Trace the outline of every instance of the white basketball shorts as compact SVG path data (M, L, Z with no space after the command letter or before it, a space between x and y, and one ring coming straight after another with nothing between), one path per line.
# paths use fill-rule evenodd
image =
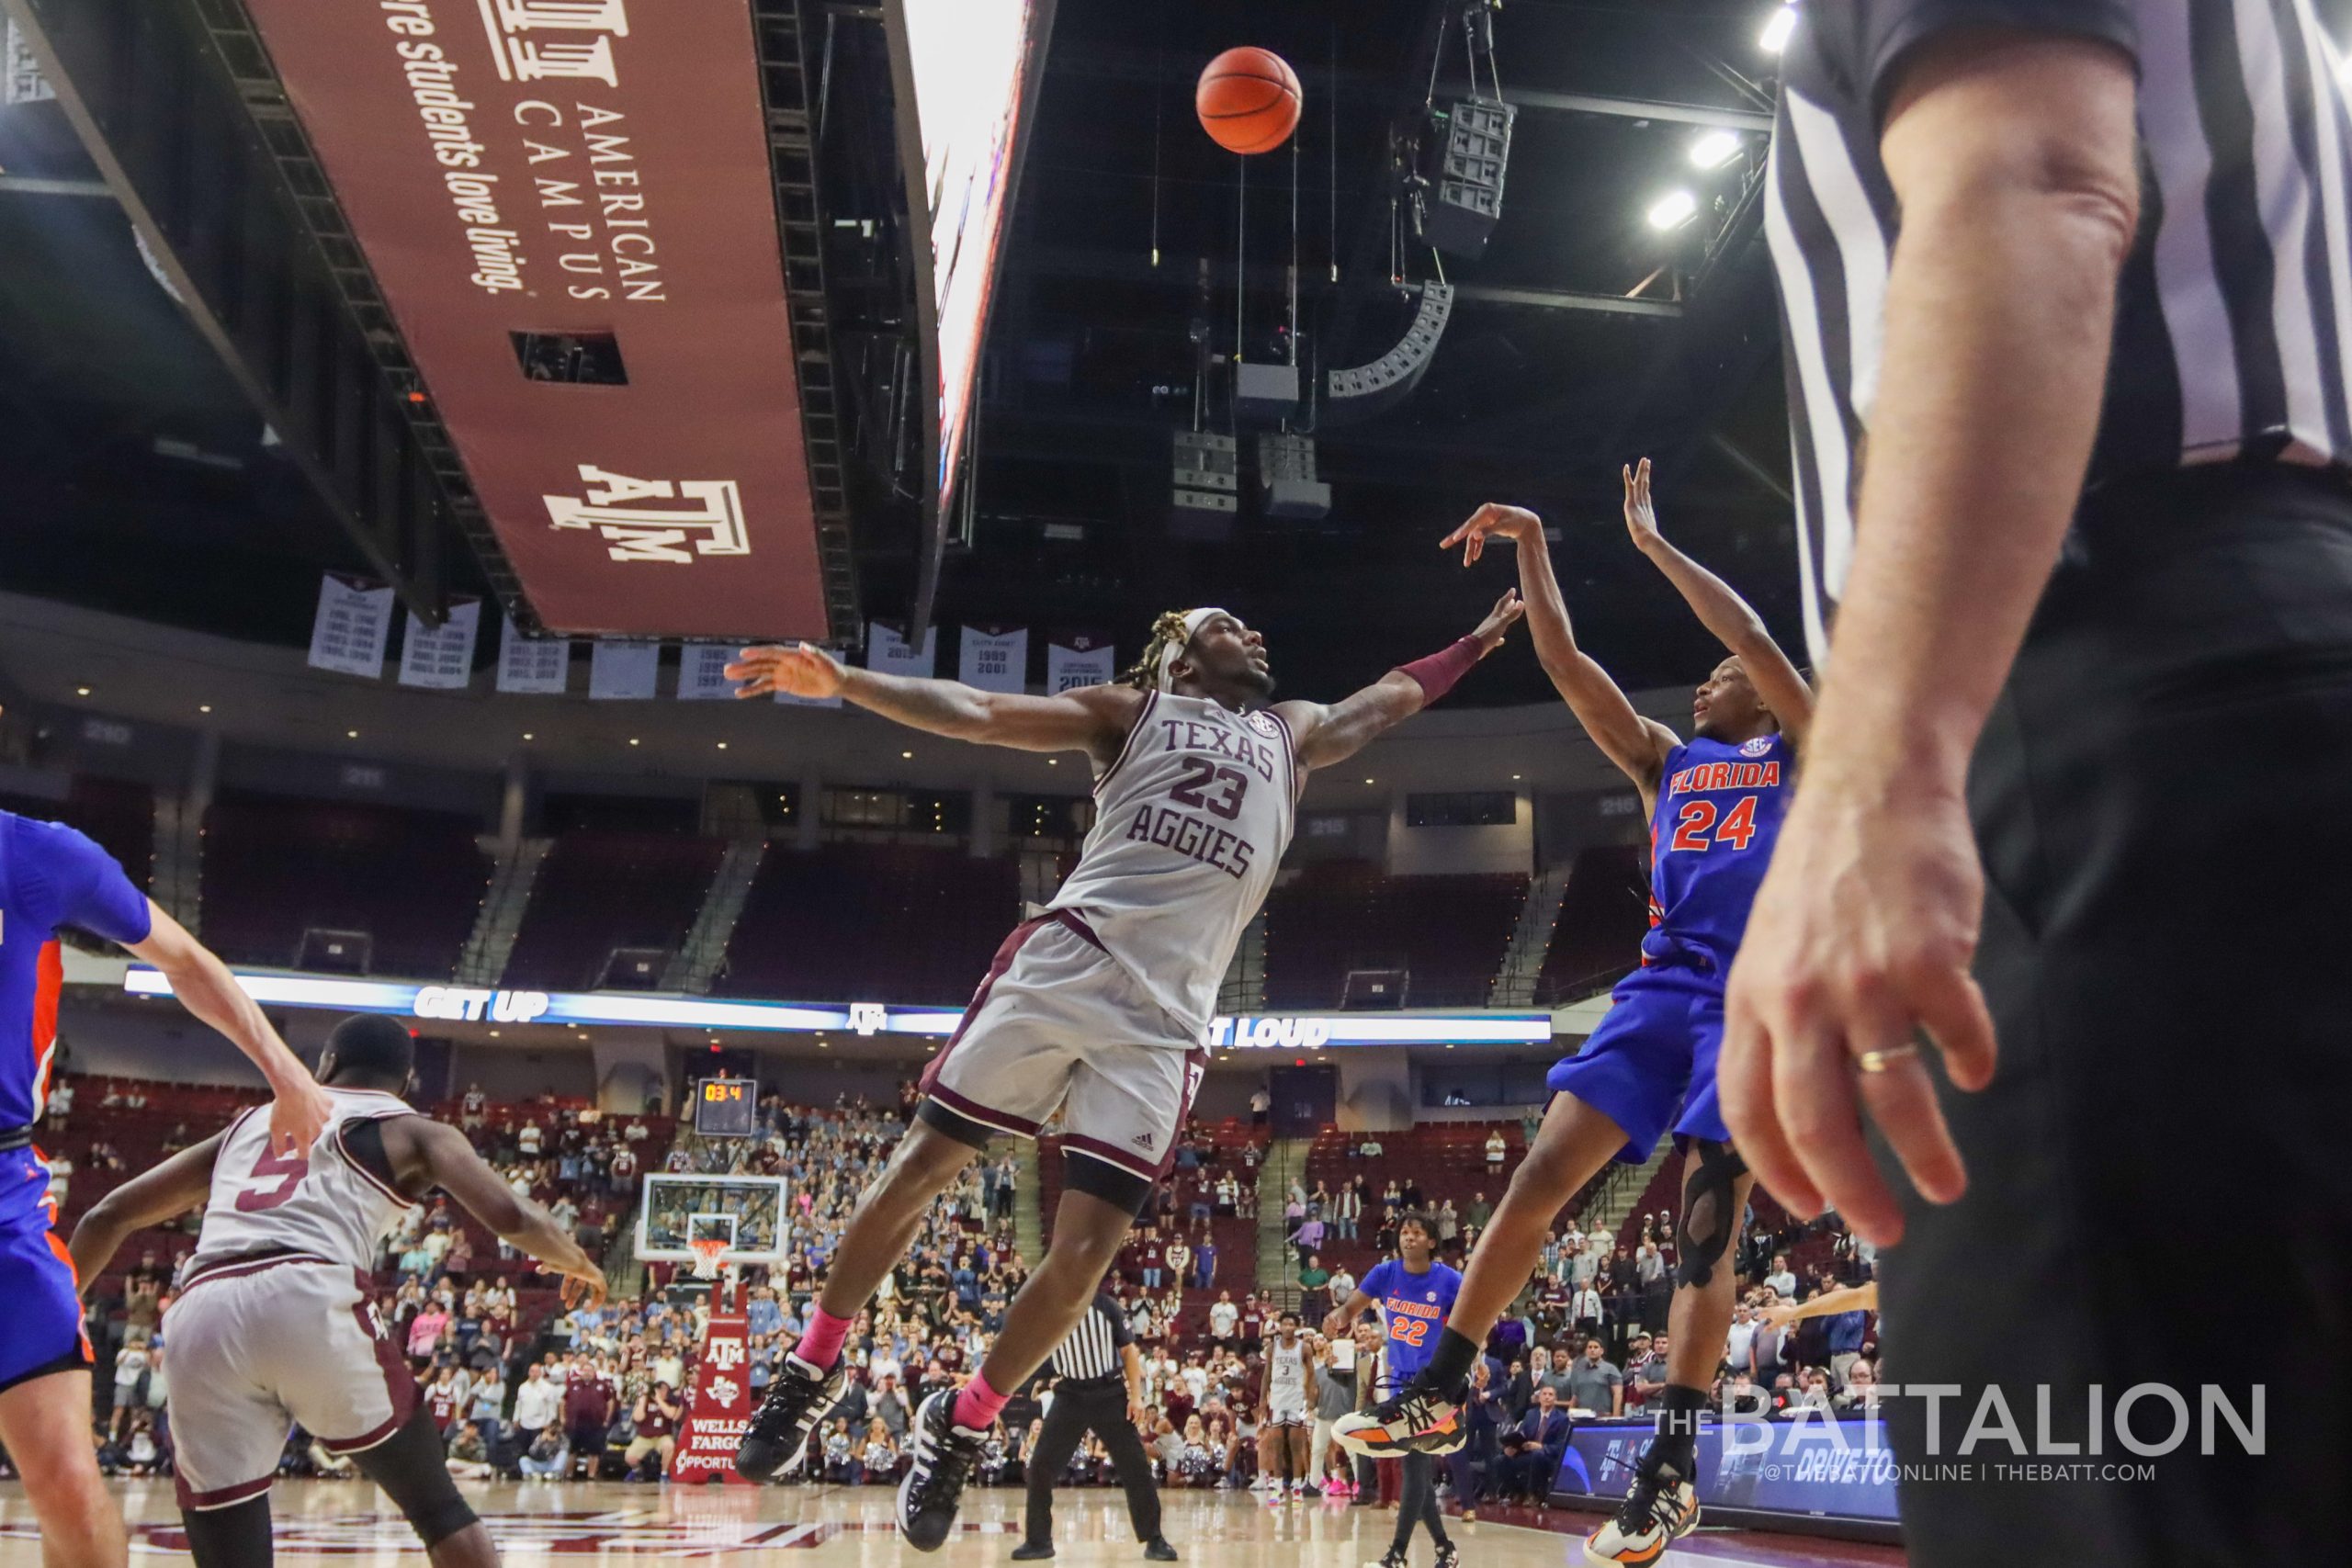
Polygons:
M291 1425L298 1422L334 1455L362 1452L389 1438L413 1415L416 1383L376 1313L365 1278L346 1264L302 1255L281 1255L197 1271L168 1312L163 1325L170 1360L170 1405L181 1507L200 1510L232 1506L268 1491Z
M1006 939L954 1035L922 1075L922 1087L938 1111L933 1123L978 1145L996 1133L1034 1138L1058 1110L1066 1154L1085 1156L1125 1177L1110 1184L1122 1197L1148 1190L1171 1167L1177 1137L1206 1066L1208 1054L1192 1032L1165 1011L1073 918L1052 914L1023 925Z

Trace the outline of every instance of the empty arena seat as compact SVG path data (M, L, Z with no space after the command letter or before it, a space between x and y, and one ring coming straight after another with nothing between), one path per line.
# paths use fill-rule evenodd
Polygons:
M1271 1009L1312 1010L1337 1007L1485 1007L1527 896L1529 877L1514 873L1390 877L1366 863L1342 861L1312 864L1271 894L1266 906L1266 1005ZM1393 971L1386 987L1350 986L1350 975L1365 971Z
M503 979L507 986L548 990L594 990L607 983L637 987L659 983L659 964L647 979L647 952L616 965L616 950L648 950L662 956L675 953L691 931L727 849L724 840L663 833L582 831L558 838L537 880Z
M1558 1006L1604 991L1639 963L1639 945L1649 926L1645 846L1623 845L1586 849L1576 860L1537 983L1536 997L1541 1005Z
M843 842L803 853L773 847L762 864L731 937L725 975L715 988L729 995L958 1006L967 999L1021 914L1017 863L1008 859L977 859L959 851L931 846Z
M487 888L492 864L476 841L477 822L469 815L223 790L206 815L202 882L203 939L229 962L281 966L297 964L310 931L365 933L370 940L368 972L419 979L446 979L451 975Z

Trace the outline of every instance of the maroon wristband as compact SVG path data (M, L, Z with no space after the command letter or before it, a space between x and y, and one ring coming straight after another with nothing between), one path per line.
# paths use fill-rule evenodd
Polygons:
M1439 652L1398 668L1420 685L1424 693L1426 705L1433 705L1442 699L1482 657L1478 641L1474 636L1465 636Z

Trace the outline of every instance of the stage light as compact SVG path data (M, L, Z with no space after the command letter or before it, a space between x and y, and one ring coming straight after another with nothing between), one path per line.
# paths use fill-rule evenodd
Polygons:
M1766 52L1777 54L1782 51L1793 30L1797 18L1793 0L1777 9L1765 26L1758 39L1758 47Z
M351 729L346 731L346 739L356 739L359 738L359 732L356 729Z
M1702 170L1712 170L1738 155L1742 146L1742 140L1737 133L1727 130L1716 130L1704 134L1692 143L1688 153L1693 166Z
M902 750L901 755L902 760L911 760L914 754L911 750Z
M78 686L76 690L76 695L85 698L91 694L92 689L87 686Z
M1648 209L1647 220L1651 226L1661 231L1671 231L1686 223L1697 211L1697 201L1690 192L1678 189L1658 201Z
M212 705L209 704L199 705L199 713L209 715L213 710Z

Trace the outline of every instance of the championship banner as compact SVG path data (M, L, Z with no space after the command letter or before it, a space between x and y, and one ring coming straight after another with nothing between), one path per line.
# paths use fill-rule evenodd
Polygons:
M732 697L736 687L724 675L725 667L733 660L739 649L730 645L708 644L690 644L683 647L676 698L683 701L728 699Z
M368 588L328 573L322 577L308 661L311 667L372 679L381 678L395 595L390 587Z
M865 667L876 672L920 678L933 678L936 670L935 657L938 630L936 625L927 629L920 648L910 645L900 634L879 622L869 622Z
M550 630L626 637L822 637L834 634L826 614L752 6L722 0L244 0L253 23L528 600Z
M411 612L405 619L399 682L403 685L447 690L462 690L469 684L480 622L481 604L478 600L453 601L441 628L427 627Z
M1114 645L1084 635L1048 642L1046 694L1057 694L1076 688L1110 682L1115 675L1115 649Z
M704 1482L715 1476L729 1484L752 1484L734 1472L732 1461L754 1410L749 1385L748 1330L741 1285L721 1284L713 1291L712 1306L670 1476L675 1482Z
M1026 628L1001 629L967 626L961 629L959 651L959 678L963 683L984 691L1017 694L1025 692L1029 634Z
M654 642L606 641L596 642L593 647L589 696L594 700L650 700L656 695L661 644Z
M561 694L567 690L571 644L568 639L528 639L520 633L511 616L503 617L503 631L495 687L499 693L528 694Z

